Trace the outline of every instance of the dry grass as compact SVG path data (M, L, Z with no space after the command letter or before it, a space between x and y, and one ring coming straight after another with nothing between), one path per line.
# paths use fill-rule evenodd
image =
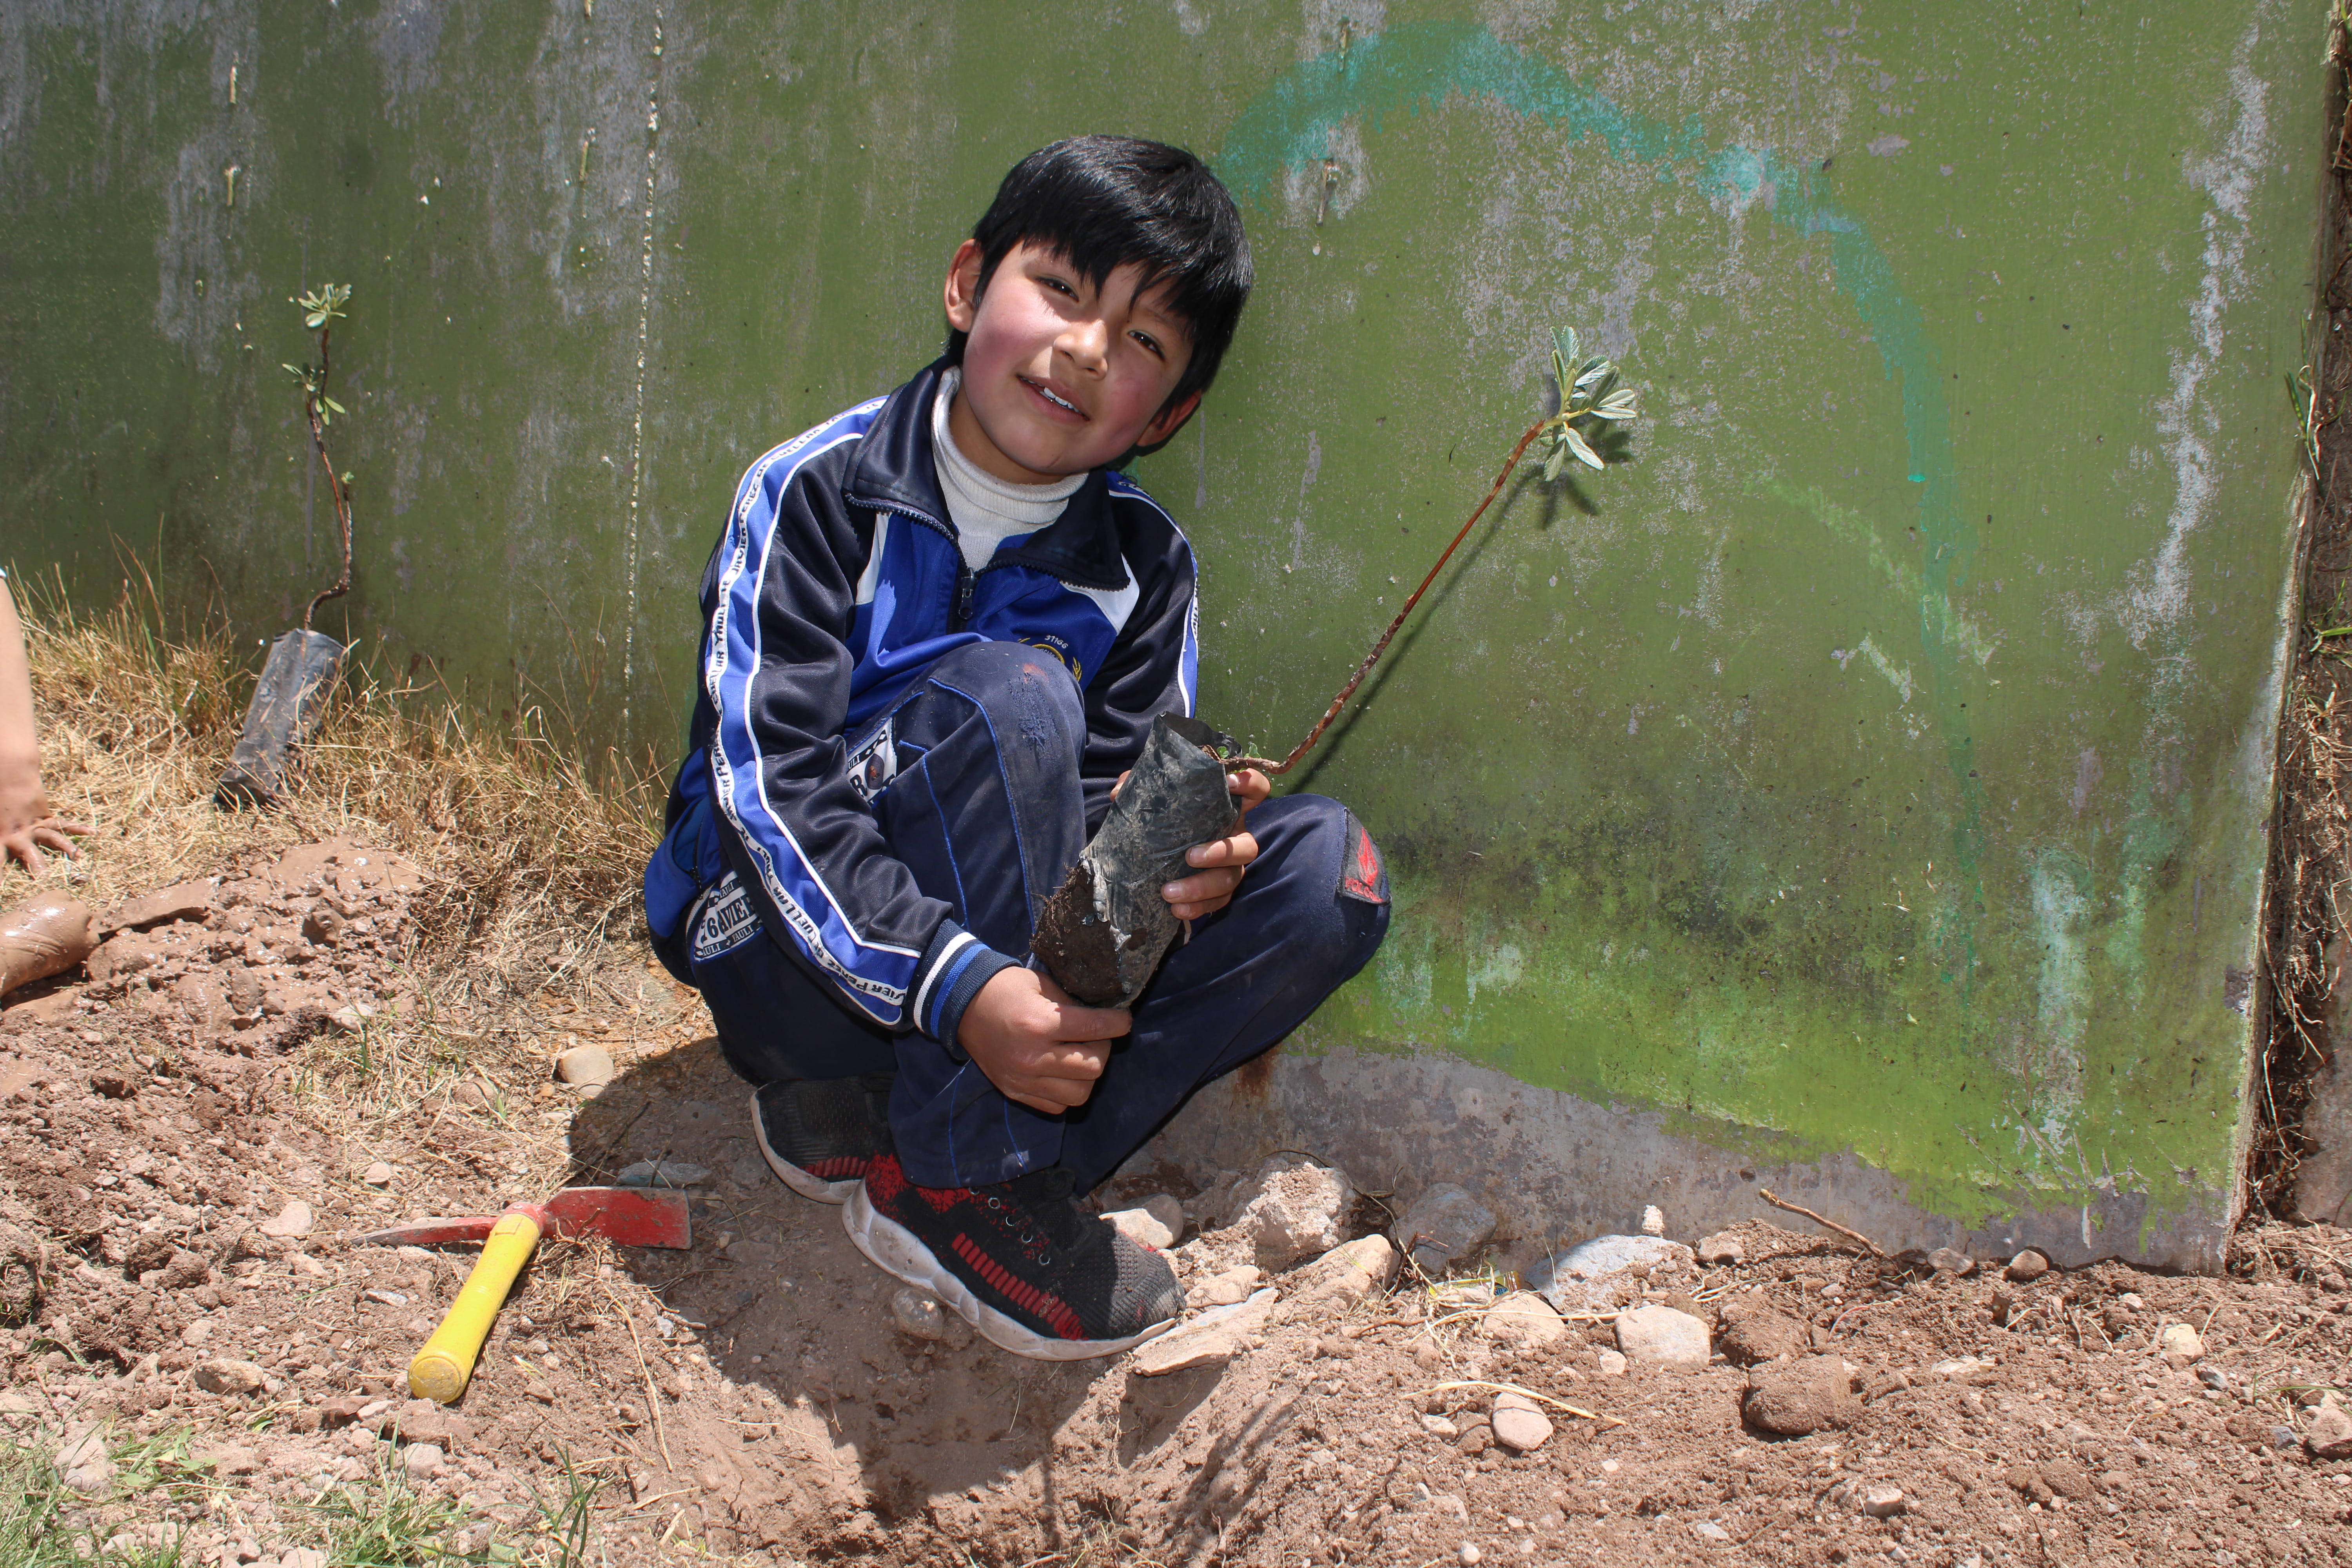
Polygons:
M94 905L186 877L209 873L235 857L337 836L356 837L410 856L434 878L415 909L421 936L413 960L446 994L478 1001L538 992L607 942L635 934L638 880L656 835L663 781L650 767L630 769L610 755L604 779L552 743L535 709L504 731L490 731L440 689L385 682L357 659L279 810L220 813L210 797L236 739L253 685L252 649L236 647L217 626L170 638L151 591L135 582L114 605L90 612L69 605L56 586L18 584L43 742L45 783L58 811L94 825L79 864L55 863L36 886L68 885ZM0 881L0 899L13 903L32 889L18 868Z

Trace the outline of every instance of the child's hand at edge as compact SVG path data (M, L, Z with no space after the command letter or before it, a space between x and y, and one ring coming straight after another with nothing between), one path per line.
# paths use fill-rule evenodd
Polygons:
M1102 1073L1111 1042L1129 1033L1132 1016L1127 1010L1091 1008L1076 1002L1048 976L1024 968L1009 967L991 978L969 1005L958 1031L958 1043L994 1086L1009 1099L1049 1116L1086 1102Z
M1245 871L1260 852L1257 843L1237 817L1234 832L1187 850L1187 861L1197 872L1164 885L1161 891L1177 919L1189 922L1223 908L1234 895ZM1267 799L1272 783L1265 773L1252 768L1228 775L1228 792L1240 798L1242 818L1249 808Z
M37 762L0 758L0 868L11 858L21 862L36 877L45 869L42 847L76 858L79 854L67 836L89 833L88 826L64 820L54 815L42 785Z

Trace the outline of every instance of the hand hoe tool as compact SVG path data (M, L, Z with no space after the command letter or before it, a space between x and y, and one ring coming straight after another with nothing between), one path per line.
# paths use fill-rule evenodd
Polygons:
M493 1320L515 1279L542 1236L600 1236L624 1246L684 1249L691 1247L688 1199L681 1191L585 1186L564 1188L544 1203L518 1202L498 1215L427 1219L352 1238L353 1245L427 1246L470 1240L484 1240L484 1249L443 1321L409 1365L411 1394L446 1404L455 1402L466 1388Z

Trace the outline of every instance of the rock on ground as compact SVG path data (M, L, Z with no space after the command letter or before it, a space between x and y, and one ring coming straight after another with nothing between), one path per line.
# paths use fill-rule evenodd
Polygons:
M1562 1312L1608 1311L1639 1300L1644 1289L1695 1289L1699 1282L1695 1256L1689 1246L1660 1237L1605 1236L1583 1243L1560 1258L1538 1265L1529 1274L1529 1284Z
M1398 1217L1390 1233L1400 1248L1426 1275L1434 1277L1472 1256L1492 1235L1497 1219L1492 1211L1460 1185L1439 1181L1423 1189Z
M1827 1427L1845 1427L1860 1415L1861 1405L1853 1388L1852 1378L1840 1357L1814 1356L1754 1373L1741 1412L1749 1425L1780 1436L1804 1436Z
M2195 1328L2184 1321L2166 1324L2159 1336L2158 1346L2160 1353L2168 1356L2178 1356L2192 1361L2202 1358L2206 1352L2202 1339Z
M2305 1444L2315 1457L2325 1459L2352 1458L2352 1416L2331 1400L2316 1409L2304 1436Z
M1702 1238L1695 1250L1700 1263L1710 1265L1731 1265L1742 1261L1745 1257L1745 1245L1738 1237L1728 1232L1718 1232Z
M192 1377L198 1387L209 1392L229 1395L246 1395L258 1392L266 1385L268 1374L264 1368L252 1361L218 1356L200 1363L193 1369Z
M1123 1235L1139 1245L1165 1252L1175 1245L1178 1234L1159 1215L1142 1207L1107 1212L1102 1217L1110 1223Z
M1616 1321L1617 1346L1633 1363L1679 1368L1705 1368L1709 1362L1711 1335L1706 1321L1676 1309L1652 1304L1622 1312Z
M1245 1348L1245 1342L1267 1325L1276 1296L1271 1288L1263 1289L1241 1305L1216 1309L1139 1347L1133 1353L1130 1367L1138 1375L1150 1377L1203 1365L1224 1363Z
M566 1050L557 1057L554 1065L555 1075L560 1081L579 1088L601 1087L610 1083L615 1075L615 1066L609 1051L600 1046L578 1046Z
M1356 1190L1345 1173L1297 1155L1276 1154L1262 1164L1249 1186L1238 1193L1236 1214L1226 1230L1254 1252L1257 1265L1271 1271L1284 1270L1301 1259L1327 1251L1344 1239L1342 1226L1356 1200Z
M1513 1390L1504 1390L1497 1393L1491 1407L1490 1421L1496 1440L1510 1449L1524 1453L1540 1447L1552 1435L1554 1426L1537 1401Z
M2005 1270L2006 1278L2014 1282L2031 1282L2048 1271L2050 1268L2049 1259L2037 1250L2028 1248L2019 1252L2011 1258Z
M1551 1349L1568 1339L1568 1326L1555 1309L1540 1296L1529 1291L1515 1291L1502 1297L1486 1312L1480 1327L1489 1339L1509 1342L1528 1349Z
M1759 1296L1737 1293L1725 1297L1718 1309L1721 1347L1728 1359L1743 1366L1802 1355L1811 1347L1808 1327L1778 1310Z

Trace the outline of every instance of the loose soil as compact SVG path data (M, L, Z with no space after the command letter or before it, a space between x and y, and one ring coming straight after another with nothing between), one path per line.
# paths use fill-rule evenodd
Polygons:
M1030 1363L968 1336L918 1340L895 1325L890 1282L848 1246L835 1210L801 1200L768 1173L698 1002L628 943L583 932L535 996L467 1000L453 970L426 984L412 909L440 895L432 868L357 838L247 852L143 908L176 916L113 936L85 969L8 998L0 1026L0 1246L39 1276L39 1301L1 1342L0 1423L52 1453L95 1430L110 1447L189 1434L180 1467L93 1480L79 1514L101 1540L180 1542L184 1561L273 1562L339 1542L321 1500L414 1488L451 1506L439 1543L461 1561L566 1560L550 1501L593 1487L586 1561L954 1563L1849 1562L2331 1562L2352 1553L2352 1462L2315 1460L2298 1442L2320 1388L2352 1384L2351 1237L2319 1226L2249 1232L2226 1279L2162 1278L2113 1263L2011 1284L1993 1266L1957 1279L1758 1222L1740 1230L1747 1256L1672 1302L1706 1315L1768 1303L1783 1342L1851 1363L1852 1426L1787 1439L1742 1425L1748 1369L1604 1371L1608 1322L1570 1322L1552 1344L1526 1343L1481 1308L1490 1286L1402 1283L1363 1301L1276 1316L1227 1363L1145 1379L1127 1361ZM550 1243L508 1301L465 1399L448 1411L407 1400L402 1370L464 1279L471 1249L357 1247L346 1238L415 1215L478 1213L649 1159L700 1164L690 1253ZM1546 1395L1554 1435L1524 1456L1496 1446L1489 1418L1497 1383ZM552 1058L579 1043L605 1047L619 1071L593 1099L554 1080ZM1230 1173L1162 1170L1103 1195L1120 1207L1155 1190L1188 1199ZM2156 1353L2168 1322L2200 1331L2201 1361ZM1868 1483L1900 1488L1901 1509L1882 1520L1858 1511ZM1230 1260L1196 1239L1175 1253L1193 1277ZM1363 1199L1349 1228L1376 1230L1386 1215Z

